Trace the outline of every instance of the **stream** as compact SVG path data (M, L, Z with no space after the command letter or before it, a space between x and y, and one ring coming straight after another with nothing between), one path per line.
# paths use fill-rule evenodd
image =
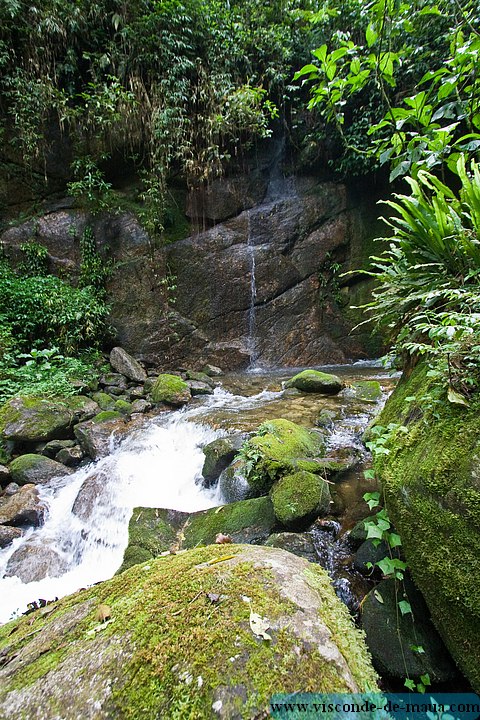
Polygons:
M202 486L203 446L217 438L232 432L253 430L266 420L283 417L307 427L316 427L320 413L328 412L329 426L328 445L330 449L353 447L368 461L360 438L371 417L377 413L395 383L389 373L373 362L327 368L343 378L347 386L338 396L324 396L282 390L282 382L295 374L296 369L250 371L225 375L213 395L195 399L185 408L155 416L122 440L107 457L79 469L72 475L54 480L38 488L49 512L43 526L31 529L0 553L0 623L4 623L35 600L57 598L111 577L121 564L128 537L128 523L134 506L157 507L193 512L223 504L218 487L206 488ZM348 573L349 552L341 536L366 514L362 494L375 489L375 481L364 479L362 462L334 487L335 517L317 521L308 533L314 559L329 571L338 594L347 604L351 604L352 578ZM349 386L353 382L374 379L380 381L383 397L374 403L359 400Z

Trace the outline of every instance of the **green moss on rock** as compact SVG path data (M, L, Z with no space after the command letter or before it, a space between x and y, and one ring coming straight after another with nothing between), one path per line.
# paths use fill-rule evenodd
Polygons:
M328 485L322 477L306 471L300 471L281 478L272 488L271 495L275 516L280 523L288 528L301 529L307 525L318 516L328 514L331 498Z
M48 441L52 439L69 437L74 415L65 403L58 401L54 401L39 397L23 397L19 396L11 399L4 404L0 411L0 434L4 440L9 440L18 443L28 443Z
M122 418L122 414L115 410L107 410L99 413L92 419L93 423L101 423L113 420L117 420Z
M72 471L64 465L49 458L42 455L34 454L26 454L20 456L11 462L9 469L12 481L21 486L28 484L43 484L55 477L59 477L70 474Z
M130 402L120 399L115 402L114 408L115 410L123 415L130 415L133 411L132 405Z
M68 708L68 717L86 717L86 698L95 697L95 710L90 715L138 720L156 717L210 719L216 717L250 718L265 715L273 692L313 691L318 692L363 692L376 689L376 678L360 631L356 630L344 605L335 597L326 572L302 559L275 548L233 545L202 548L140 564L119 576L63 600L48 608L48 616L41 611L0 628L0 653L5 662L0 670L0 715L11 718L20 709L25 717L35 717L39 706L47 717L55 717L60 708ZM268 622L271 642L255 636L249 623L251 611L257 613ZM109 605L112 621L102 627L95 615L100 604Z
M403 377L377 421L378 426L386 427L391 423L403 424L409 432L392 432L388 445L389 454L380 456L376 463L376 469L384 488L390 516L401 535L405 553L415 581L425 597L435 624L451 653L476 690L480 690L480 673L478 661L480 654L480 580L478 572L478 559L480 555L480 401L472 401L469 408L454 406L438 396L427 375L426 367L419 364L409 378Z
M313 471L321 469L314 459L323 455L325 449L323 439L317 432L302 427L285 419L275 419L263 424L260 428L260 433L249 439L242 447L241 458L244 465L244 475L250 486L252 494L260 495L268 492L274 483L282 476L300 470Z
M285 383L285 388L295 388L305 392L309 392L332 395L337 394L343 389L343 384L340 378L332 374L325 373L311 369L307 369L297 374Z
M191 393L187 384L179 376L168 374L160 374L157 378L151 390L151 397L154 402L159 403L165 403L175 406L179 406L187 403L191 398Z
M262 497L232 503L224 506L194 513L189 517L183 529L184 537L182 547L190 548L200 544L207 544L215 542L216 533L230 534L235 542L260 542L266 539L275 525L275 518L271 501L269 497Z

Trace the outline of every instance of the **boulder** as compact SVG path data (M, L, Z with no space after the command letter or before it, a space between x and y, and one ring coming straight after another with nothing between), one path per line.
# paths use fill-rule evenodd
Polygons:
M421 399L438 390L426 364L421 362L399 382L377 421L379 426L407 427L408 432L392 431L386 447L389 453L375 458L375 470L384 491L390 517L402 539L402 548L414 581L426 600L433 622L455 661L476 691L480 691L480 634L480 576L478 572L478 559L480 555L480 416L478 410L478 397L474 395L468 407L455 405L445 400L435 405L435 412L427 409Z
M189 514L184 512L151 508L135 508L129 524L129 541L124 556L124 560L119 572L132 565L173 549L177 551L215 542L217 534L230 535L235 542L252 543L261 543L265 541L273 529L275 522L272 504L269 498L263 497L234 503Z
M0 525L0 548L4 548L8 546L12 542L23 535L23 531L19 528L4 525Z
M72 471L60 463L42 455L32 454L26 454L20 456L11 462L9 466L12 480L19 485L34 484L44 484L56 477L60 477L71 474Z
M338 376L310 369L307 369L297 374L285 383L285 388L295 388L305 392L317 393L321 394L332 395L338 394L343 389L343 383Z
M96 415L101 409L94 399L87 396L77 395L65 399L64 401L68 408L73 413L73 421L74 423L90 419Z
M151 397L154 403L165 403L174 406L180 406L186 404L191 398L191 393L187 384L179 377L175 375L165 374L161 374L157 378L151 390Z
M321 471L315 459L323 456L324 448L323 438L316 432L302 427L285 419L276 419L262 424L256 434L243 445L241 452L241 459L243 463L243 472L253 495L260 495L268 492L276 480L286 474L290 474L298 470Z
M202 369L202 373L206 374L207 376L214 377L218 377L223 375L223 370L220 368L216 366L210 364L206 364Z
M41 580L46 577L57 577L64 573L66 569L66 561L52 548L45 544L39 545L27 542L21 545L11 556L8 561L5 573L6 577L17 576L24 584Z
M7 525L16 526L29 525L38 526L43 523L46 511L44 503L40 501L38 491L32 483L31 485L25 485L14 494L0 499L0 525Z
M237 460L227 467L221 474L218 481L220 495L223 502L230 503L248 499L251 495L251 488L245 477L244 470L244 465L241 460Z
M210 384L194 380L187 380L187 384L190 390L192 396L207 395L213 395L214 391Z
M208 385L213 390L218 383L219 382L214 381L210 375L205 372L200 372L189 370L187 370L185 374L187 379L188 380L202 383Z
M299 530L304 528L318 516L327 514L330 508L331 498L328 485L322 477L306 471L299 471L282 477L273 487L270 492L275 516L279 523L285 527L292 528Z
M100 377L99 383L105 387L114 387L122 390L122 391L127 389L127 381L124 375L120 373L107 373Z
M367 595L362 605L361 625L366 634L366 639L375 667L384 676L403 680L406 676L418 680L422 674L428 674L432 683L444 683L454 681L458 676L458 672L432 622L424 600L411 581L406 578L402 584L392 578L381 582ZM412 611L402 614L398 606L399 601L409 603ZM416 647L422 647L422 652L414 651Z
M9 496L15 494L20 488L20 487L17 483L13 482L9 482L9 484L5 487L4 492L4 496Z
M115 403L114 410L126 416L131 415L133 411L133 407L131 403L122 399L118 399Z
M114 347L110 353L110 363L113 369L125 376L129 379L136 382L144 382L147 377L145 370L135 358L134 358L121 347Z
M20 618L0 629L0 716L11 718L30 717L56 718L60 707L64 720L97 720L104 717L233 718L243 717L248 703L247 717L267 717L272 692L292 693L301 688L324 692L360 693L377 690L376 679L362 635L332 591L327 574L319 567L276 548L214 545L149 561L107 581L63 599L49 607L49 614L38 613ZM108 604L110 621L98 622L99 607Z
M13 398L6 402L0 411L0 433L5 440L9 440L19 444L40 442L58 438L67 438L71 433L71 429L74 418L73 413L65 402L55 401L37 397L19 397Z
M76 446L63 449L59 451L55 457L56 461L68 467L74 467L78 466L84 457L84 453L82 449L77 445Z
M125 421L123 417L120 413L113 411L103 411L92 419L76 425L74 429L75 436L80 444L83 451L94 460L107 455L112 451L113 435L125 429Z
M219 438L204 446L203 451L205 457L205 461L202 470L202 474L206 482L205 484L209 486L214 483L233 460L235 456L245 441L247 436L244 434L237 434L235 435Z
M113 410L116 400L108 394L100 391L93 394L92 398L98 405L100 409L104 411L109 410Z
M352 384L351 387L355 394L355 399L362 402L369 403L378 403L381 399L383 394L381 386L379 382L374 380L366 380L362 381L358 381Z
M318 562L318 557L316 553L312 535L307 532L283 532L281 533L274 533L265 541L265 546L279 548L287 551L305 559L311 562Z
M152 408L152 404L144 399L139 398L133 401L131 405L131 413L143 413L147 412Z
M72 448L76 443L72 440L52 440L47 443L41 447L41 454L52 459L62 450L66 448Z
M100 470L88 476L83 483L79 491L72 507L72 513L84 521L88 521L93 511L95 505L99 496L101 496L106 482L106 478Z

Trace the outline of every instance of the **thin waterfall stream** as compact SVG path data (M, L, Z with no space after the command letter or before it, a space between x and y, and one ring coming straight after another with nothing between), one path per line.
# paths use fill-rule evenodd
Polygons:
M256 309L255 305L257 296L256 279L255 254L255 247L252 241L250 211L248 214L248 226L247 249L250 265L250 305L248 313L248 336L247 345L250 357L250 367L254 369L258 356L258 352L256 334Z
M145 426L132 432L106 457L76 471L73 475L56 479L40 487L41 497L48 509L46 521L41 527L29 530L0 553L0 623L8 621L13 614L26 609L27 604L40 598L48 600L63 596L112 576L120 566L128 539L128 523L134 507L152 507L193 512L221 505L223 500L217 487L205 488L202 481L203 447L215 439L232 432L253 430L266 419L284 417L312 428L321 408L329 408L339 417L331 435L331 442L338 445L355 443L377 406L358 407L346 392L335 398L324 398L314 395L292 395L282 390L282 380L292 375L292 371L233 374L223 379L224 387L180 410L163 413L146 422ZM388 386L387 376L374 368L349 366L340 371L348 377L378 377ZM358 491L355 500L350 502L350 510L358 500Z

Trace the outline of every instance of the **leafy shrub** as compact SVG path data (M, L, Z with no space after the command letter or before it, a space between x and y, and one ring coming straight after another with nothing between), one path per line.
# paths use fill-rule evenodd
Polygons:
M98 346L108 334L107 316L108 305L95 294L91 287L75 288L58 278L51 276L43 277L39 276L27 277L18 276L4 263L0 263L0 305L3 309L3 324L4 332L11 333L15 338L20 350L28 350L36 344L44 346L54 342L64 353L71 354L83 347Z

